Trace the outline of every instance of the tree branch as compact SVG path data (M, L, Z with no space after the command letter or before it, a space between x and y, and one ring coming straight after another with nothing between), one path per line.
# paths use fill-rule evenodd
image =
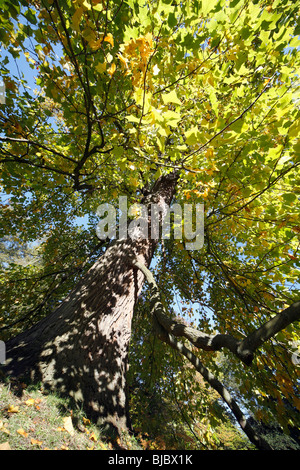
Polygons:
M6 137L0 137L0 141L11 143L23 143L37 147L42 149L54 155L56 155L74 163L76 163L76 161L72 158L63 154L63 153L57 151L52 148L50 148L43 144L30 140L31 139L19 138L8 137L4 136Z
M272 337L292 323L300 320L300 300L279 313L259 328L253 332L240 343L238 347L237 353L244 357L253 357L254 352L265 342Z
M273 450L272 448L261 436L257 435L247 419L242 412L238 405L229 392L223 385L202 363L185 345L176 340L173 334L170 334L164 326L171 327L169 325L177 322L166 322L166 318L169 319L164 313L164 308L160 300L159 292L152 273L142 264L137 261L133 264L142 271L150 285L152 291L151 300L151 311L154 321L154 325L160 339L169 345L175 350L185 356L192 364L196 370L200 373L210 386L215 389L234 415L242 429L248 437L251 442L260 450ZM177 328L177 332L182 331L182 324L178 329L176 324L173 333ZM161 319L165 325L163 325L160 321Z
M164 309L160 301L160 295L152 273L146 267L137 261L135 264L144 274L153 292L151 306L153 315L164 330L176 337L183 337L189 340L195 346L203 350L210 351L218 351L224 348L228 349L246 365L251 365L255 352L262 344L292 323L300 320L300 301L295 303L275 316L245 338L244 340L240 341L230 335L222 334L210 335L172 319L165 314Z
M237 420L241 428L245 433L251 442L260 450L273 450L273 449L264 438L258 435L250 424L238 405L229 392L224 386L201 362L185 345L179 342L171 335L162 330L162 331L159 335L160 339L170 345L174 349L184 355L194 367L203 377L212 388L217 391L223 400L227 405Z

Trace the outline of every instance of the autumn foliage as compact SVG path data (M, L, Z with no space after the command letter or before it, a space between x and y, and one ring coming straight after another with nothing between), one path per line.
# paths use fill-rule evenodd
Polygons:
M224 413L219 383L252 418L263 423L276 422L284 434L299 426L299 236L300 166L299 73L299 3L282 0L189 0L185 2L126 0L36 0L4 1L0 14L1 74L6 90L5 103L0 104L1 232L5 256L1 258L1 285L0 338L6 341L27 329L55 309L108 247L111 240L99 241L96 236L97 206L107 202L117 208L120 196L126 195L130 204L142 202L157 183L173 173L178 177L173 199L177 204L205 204L204 245L200 250L188 250L185 237L158 241L150 269L156 284L147 281L135 307L129 356L131 363L128 377L133 428L163 445L175 445L177 438L187 446L218 447L215 433ZM169 422L168 440L155 414L156 406ZM151 308L151 297L159 291L160 316ZM205 385L199 375L206 372L215 378ZM269 321L275 317L278 321L275 331ZM283 317L287 318L283 327L277 326ZM255 331L258 339L252 342Z

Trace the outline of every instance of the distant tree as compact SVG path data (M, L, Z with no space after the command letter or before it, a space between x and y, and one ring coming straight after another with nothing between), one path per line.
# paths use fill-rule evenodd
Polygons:
M0 239L0 262L2 268L8 267L11 263L20 265L25 266L31 263L37 263L39 260L34 248L30 247L28 243L21 244L21 243L12 237L6 236Z

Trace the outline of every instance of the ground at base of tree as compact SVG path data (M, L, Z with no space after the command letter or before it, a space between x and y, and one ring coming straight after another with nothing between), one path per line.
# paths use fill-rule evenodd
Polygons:
M111 442L101 433L101 429L90 421L83 412L70 408L68 400L62 398L54 394L45 393L42 387L28 385L14 381L0 382L0 450L120 450L144 450L133 436L128 435L118 438L116 442Z
M16 380L2 377L0 383L0 450L105 450L109 451L120 450L136 451L151 450L183 450L182 446L169 448L164 441L164 436L153 437L146 433L125 433L114 441L108 438L99 426L90 421L82 410L74 409L68 400L53 393L46 392L41 384L37 385L26 384ZM249 450L251 446L237 430L224 425L218 429L219 443L215 450ZM189 446L189 450L193 450L193 446Z

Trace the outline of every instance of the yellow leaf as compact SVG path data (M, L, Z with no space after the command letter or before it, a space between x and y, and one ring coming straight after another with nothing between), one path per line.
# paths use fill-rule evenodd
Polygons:
M111 33L109 33L104 37L104 41L105 41L111 44L112 48L114 45L114 41L113 37Z
M97 438L95 434L93 433L92 433L89 438L91 438L89 439L95 442L97 441Z
M295 137L299 136L300 130L300 119L297 119L290 127L288 132L291 137Z
M108 64L112 63L113 59L114 58L112 54L108 53L106 56L106 61Z
M210 74L212 73L208 74L207 81L213 88L214 86L214 78L212 74Z
M89 425L91 423L90 420L84 417L81 419L83 419L83 423L86 425Z
M83 6L89 10L91 9L91 7L90 2L89 2L86 0L83 2Z
M16 432L24 437L28 437L28 433L24 431L25 430L21 428L16 431Z
M205 156L207 157L205 158L211 159L213 157L214 153L214 152L213 148L209 148L206 152Z
M112 77L112 76L115 72L116 68L116 66L113 62L110 67L107 71L108 74Z
M128 68L128 59L122 56L123 55L119 53L118 55L117 53L117 56L123 65L125 65L126 68Z
M39 446L43 444L43 442L33 438L31 438L31 444L33 445L37 445Z
M34 405L35 401L32 397L31 399L29 399L24 403L28 406L30 406Z
M9 405L8 409L6 410L10 413L18 413L19 411L19 406Z
M5 433L9 435L10 433L9 429L6 428L5 425L4 426L2 422L0 422L0 431Z
M66 431L64 427L60 427L56 428L56 431L62 432Z
M145 40L147 41L151 48L153 45L153 37L151 32L148 32L145 36Z
M162 95L162 99L165 104L169 103L173 103L181 105L182 104L177 95L175 90L174 90L169 93L165 94Z
M230 60L235 60L236 59L236 55L234 53L230 53L226 55L227 59Z
M95 31L93 31L90 27L86 27L83 31L82 34L83 38L89 43L94 40L95 42L96 38L96 34Z
M99 12L103 11L103 4L102 6L103 0L93 0L93 2L92 9L93 9Z
M89 43L89 47L94 50L98 50L101 47L102 41L103 40L99 39L97 40L91 40Z
M194 126L186 132L185 137L186 135L186 143L189 145L193 145L197 143L199 139L199 132L197 127L195 126Z
M69 416L64 418L63 419L64 425L64 429L71 435L73 436L74 434L74 430L72 422L72 420L71 416Z
M133 187L135 187L135 188L139 186L139 180L137 178L131 177L130 178L130 182Z

